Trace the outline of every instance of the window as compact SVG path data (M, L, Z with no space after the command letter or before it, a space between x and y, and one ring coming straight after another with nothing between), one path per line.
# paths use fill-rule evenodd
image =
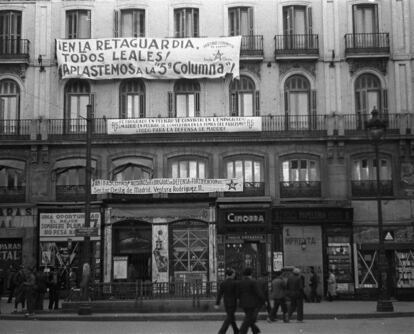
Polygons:
M202 179L206 178L206 163L199 159L182 159L171 162L171 178L198 178Z
M82 186L82 188L85 184L85 167L81 166L83 167L73 167L58 169L56 172L57 178L56 185L59 186Z
M228 161L226 169L227 173L227 178L242 178L246 184L246 182L263 182L262 173L263 166L261 161L249 159L242 159L238 160Z
M17 189L23 187L25 184L24 171L19 169L14 168L0 165L0 186L1 188L12 189Z
M373 4L360 4L356 5L353 5L353 25L354 33L361 33L370 34L378 32L378 20L377 5Z
M91 38L91 12L88 10L70 10L66 12L66 38L70 39L74 39Z
M283 9L283 28L285 39L285 49L300 49L313 48L317 47L313 44L313 40L310 35L312 34L312 11L311 7L301 6L284 6Z
M230 86L230 104L231 116L258 116L260 108L259 92L255 90L255 85L253 81L249 78L245 76L241 76L239 80L233 80Z
M253 8L247 7L235 7L233 8L229 8L228 15L229 13L229 30L230 36L247 35L254 35L253 28Z
M86 116L87 114L86 107L90 102L90 87L89 83L84 80L70 80L65 87L65 95L66 103L65 118L68 122L67 123L67 131L74 132L86 132Z
M371 112L374 108L378 110L380 114L383 118L387 118L388 111L387 90L381 88L381 84L379 79L375 75L368 73L359 76L355 82L355 97L357 120L357 128L363 128L365 123L370 116Z
M145 37L145 10L133 9L126 10L121 10L121 37Z
M198 117L200 112L200 84L195 80L191 80L183 79L177 81L174 87L174 95L171 93L169 93L169 102L168 100L169 116L172 117Z
M142 80L136 79L126 80L121 83L120 90L120 118L145 118L145 87Z
M18 121L20 118L20 88L18 84L14 81L9 79L0 80L0 133L11 134L18 132Z
M300 129L308 129L312 125L310 116L316 114L316 91L311 91L309 82L303 75L294 75L286 80L285 87L285 103L286 127L289 129L299 130Z
M183 38L184 37L199 37L199 10L195 8L182 8L178 9L175 9L174 12L175 33L175 37Z
M152 178L153 172L151 169L145 166L136 165L131 163L132 164L127 164L120 166L114 170L113 175L113 180L116 181L126 181L133 180L148 179Z
M18 54L21 52L20 47L21 31L22 17L22 13L18 11L0 11L0 54Z

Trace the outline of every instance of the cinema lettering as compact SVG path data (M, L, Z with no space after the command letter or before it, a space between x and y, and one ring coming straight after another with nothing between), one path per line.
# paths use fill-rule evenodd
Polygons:
M258 223L265 223L265 218L264 214L238 214L231 212L227 214L226 221L228 223L238 223L236 224L244 223L248 224L253 223L257 224Z

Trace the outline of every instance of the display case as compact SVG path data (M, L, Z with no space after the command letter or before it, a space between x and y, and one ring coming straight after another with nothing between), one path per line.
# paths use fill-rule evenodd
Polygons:
M395 251L396 261L396 272L397 288L414 288L414 254L413 250L407 250L401 251L397 250L399 251Z
M329 243L327 248L328 270L333 271L336 277L338 292L351 292L353 289L352 264L351 251L351 247L350 243Z

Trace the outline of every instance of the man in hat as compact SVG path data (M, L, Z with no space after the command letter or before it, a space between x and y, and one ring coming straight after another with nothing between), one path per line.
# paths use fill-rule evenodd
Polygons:
M300 274L300 268L294 268L292 274L289 275L287 282L287 296L290 301L290 305L288 313L288 319L292 318L291 317L293 312L297 311L297 322L303 322L303 309L304 287L304 283L302 278Z

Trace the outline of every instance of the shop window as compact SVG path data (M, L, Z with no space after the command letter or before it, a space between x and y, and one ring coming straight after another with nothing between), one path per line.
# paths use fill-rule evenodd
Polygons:
M247 158L236 159L226 162L226 178L230 179L233 178L238 178L243 180L244 190L242 194L235 192L229 193L225 193L225 196L238 196L242 195L251 196L264 196L264 185L263 166L263 162L259 160L246 157Z
M259 91L256 91L255 85L252 79L246 76L241 76L239 80L233 80L229 87L230 89L229 95L230 97L230 104L231 116L258 116L260 112L260 108Z
M20 109L20 88L18 84L13 80L5 79L0 81L0 133L7 134L13 134L18 133L19 129Z
M200 116L200 87L199 83L195 80L181 79L176 82L174 86L174 92L169 92L168 97L168 103L169 117L196 117Z
M120 118L145 118L145 88L144 84L142 80L136 79L131 80L126 80L121 83L120 88Z
M360 288L378 288L378 283L377 279L378 275L378 266L377 261L378 251L371 249L362 249L357 251L358 262L357 265L357 278L358 276L357 287Z
M396 274L397 288L414 288L414 252L411 250L403 250L399 251L395 251L396 263Z
M25 171L22 169L14 168L9 166L1 165L0 161L0 202L25 202L25 184L26 186L25 177Z
M321 193L320 170L319 161L311 159L307 159L291 159L282 161L280 175L281 176L280 189L281 197L320 197Z
M0 54L21 54L21 39L22 13L19 11L6 11L0 11Z
M363 158L359 159L354 159L352 167L352 178L351 182L352 186L352 195L356 197L368 197L377 196L378 192L377 187L377 179L376 175L377 161L373 158ZM381 195L392 196L393 192L392 179L392 174L391 161L386 158L380 158L379 162L380 166L380 190Z
M174 10L174 19L175 31L174 36L178 38L191 37L199 37L199 10L196 8L180 8Z
M308 79L301 75L293 75L286 80L284 91L285 122L286 129L293 130L304 130L316 128L316 91L311 89Z
M91 14L90 10L85 10L78 9L74 10L70 10L66 12L66 38L70 39L74 39L91 38Z
M328 271L331 271L335 274L336 278L338 292L348 294L354 292L351 248L350 237L345 236L341 236L337 230L336 232L337 235L332 235L328 236L327 254L328 266Z
M145 37L145 10L141 9L127 9L125 10L121 10L121 37Z
M86 120L87 110L87 106L91 100L90 87L89 83L84 80L70 80L65 87L65 115L66 125L65 129L67 132L78 133L82 133L86 132L87 124Z

